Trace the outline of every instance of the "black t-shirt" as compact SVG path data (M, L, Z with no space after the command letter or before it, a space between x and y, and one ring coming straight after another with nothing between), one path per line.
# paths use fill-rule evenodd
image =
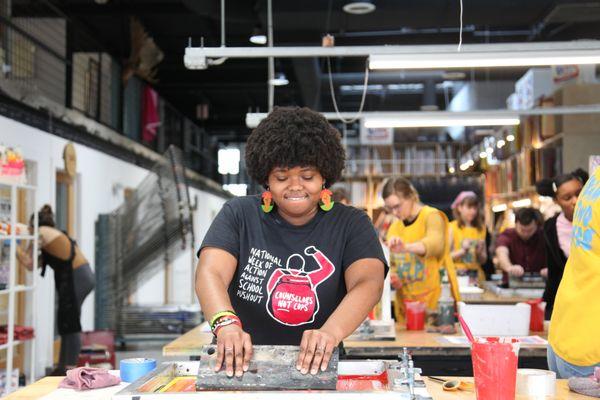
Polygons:
M304 330L320 328L337 307L347 292L343 272L358 259L375 258L384 262L386 274L388 268L382 249L371 221L363 211L337 203L328 213L320 210L312 220L303 226L293 226L279 216L276 209L266 215L260 208L260 196L236 197L226 203L213 222L205 237L200 250L205 247L214 247L226 250L238 260L237 270L228 290L233 307L242 321L245 331L251 335L254 344L299 345Z

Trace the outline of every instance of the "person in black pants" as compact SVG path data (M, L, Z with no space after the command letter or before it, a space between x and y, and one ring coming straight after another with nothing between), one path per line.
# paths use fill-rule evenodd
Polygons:
M536 188L539 195L552 197L561 208L561 212L545 222L543 228L548 268L548 275L543 298L546 303L545 319L550 320L557 291L563 275L564 269L569 253L572 231L573 216L578 197L589 176L585 171L579 169L573 172L550 179L545 179L537 182Z
M65 233L56 228L54 213L49 205L45 205L38 213L41 258L39 265L43 277L48 265L54 270L55 286L58 298L58 311L56 321L61 340L59 363L51 375L65 375L67 368L77 366L81 345L81 325L80 321L81 309L84 300L95 287L95 275L88 262L76 242ZM17 250L17 256L22 265L31 271L33 264L31 247L24 249L20 247ZM30 223L30 229L33 230L33 214Z

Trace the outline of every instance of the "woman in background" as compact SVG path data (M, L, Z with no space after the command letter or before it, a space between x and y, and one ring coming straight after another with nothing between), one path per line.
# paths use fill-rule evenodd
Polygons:
M386 241L391 253L391 264L396 269L395 273L391 273L391 284L396 290L395 312L397 322L405 315L403 300L424 302L429 312L437 311L437 305L441 292L440 268L445 264L455 301L459 300L458 288L454 266L449 256L449 248L447 240L448 220L444 213L432 207L424 205L420 202L419 195L413 185L406 179L402 177L388 180L382 189L382 194L387 212L391 213L398 218L389 228Z
M570 253L570 246L573 230L573 219L575 207L580 193L589 175L584 171L579 169L573 172L553 178L539 181L535 186L539 195L551 197L560 206L561 212L545 222L543 229L544 234L548 273L546 286L543 297L546 304L545 317L548 321L551 316L557 291L564 272L564 268Z
M57 325L61 340L59 363L52 375L65 375L67 367L76 367L81 347L81 329L80 319L81 307L85 299L94 288L95 284L95 276L87 260L74 240L65 233L55 228L54 213L49 205L44 205L38 214L41 255L40 266L42 270L40 275L45 276L46 266L50 266L54 272L55 285L58 296L58 304ZM19 247L17 251L18 260L31 272L33 263L31 249L25 250ZM33 229L33 214L30 221L30 229Z
M487 260L486 237L486 231L482 215L480 209L480 202L478 197L473 191L463 191L457 197L451 205L455 219L450 224L449 236L450 235L451 256L454 262L458 274L474 271L480 283L485 280L485 274L482 266Z

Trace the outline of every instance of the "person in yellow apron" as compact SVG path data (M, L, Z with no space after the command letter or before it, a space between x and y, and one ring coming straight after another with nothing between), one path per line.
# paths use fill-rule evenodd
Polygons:
M573 229L570 252L558 290L555 301L549 329L548 363L551 370L557 372L557 377L564 379L575 376L588 376L594 373L594 367L600 367L600 302L597 297L600 292L600 168L597 168L585 185L578 198L573 219Z
M382 194L386 209L398 219L390 227L387 233L386 242L390 248L391 284L396 290L395 313L397 322L401 322L404 316L404 300L424 302L429 312L436 311L441 292L441 283L440 268L444 267L447 272L453 296L456 302L460 300L455 268L449 253L449 244L447 236L449 222L445 214L439 210L422 204L419 199L419 194L408 180L402 177L389 179L383 187Z
M485 275L482 265L487 261L486 236L486 230L480 208L480 202L478 196L473 191L462 191L457 197L452 204L452 208L455 219L450 224L449 232L451 251L450 253L455 265L458 274L468 274L469 271L475 271L479 282L485 281Z

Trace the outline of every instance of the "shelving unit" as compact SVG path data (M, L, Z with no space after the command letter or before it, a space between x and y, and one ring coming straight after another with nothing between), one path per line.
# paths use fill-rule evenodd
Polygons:
M8 284L6 288L0 291L0 296L8 296L8 306L5 314L0 314L0 320L7 325L7 343L0 345L0 351L5 352L4 356L0 354L0 361L5 364L6 386L0 396L10 393L16 389L12 384L12 375L14 367L15 350L20 346L27 346L29 354L29 367L28 384L35 380L35 347L36 343L35 336L35 302L38 259L38 241L34 239L38 238L38 221L35 204L35 186L0 182L0 188L5 192L9 192L10 200L10 226L15 227L18 221L17 210L21 205L18 200L19 191L23 190L28 192L31 203L27 210L34 213L34 230L33 235L16 235L16 229L11 229L11 235L0 235L0 243L9 242L9 263ZM17 255L17 246L19 240L27 240L32 241L33 255L33 271L30 284L17 284L17 270L18 266ZM17 318L17 308L27 306L19 301L25 299L28 294L31 298L31 309L29 325L34 328L34 338L27 340L14 340L15 323ZM23 355L26 352L24 348Z
M535 188L536 181L570 172L578 168L588 169L588 156L600 154L600 115L596 114L560 115L530 116L522 119L520 127L517 132L515 142L510 146L512 153L497 165L486 168L486 196L488 206L486 210L488 221L494 221L492 207L505 204L510 212L512 200L529 199L534 207L541 206L543 202L537 194ZM573 106L600 103L600 84L573 84L555 91L552 98L540 99L540 106Z
M353 205L366 211L371 218L376 217L375 210L382 206L382 200L378 198L380 187L386 179L394 176L417 177L431 177L450 176L449 168L458 169L458 161L462 153L466 148L466 144L454 142L443 143L435 142L403 142L386 145L363 145L356 143L346 145L347 155L345 174L342 179L342 183L349 193Z

